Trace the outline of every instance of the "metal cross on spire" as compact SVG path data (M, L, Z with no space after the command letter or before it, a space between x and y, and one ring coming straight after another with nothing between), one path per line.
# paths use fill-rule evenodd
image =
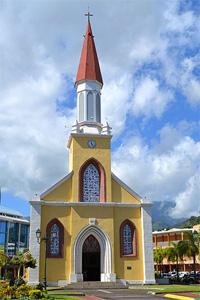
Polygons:
M84 15L88 17L88 22L90 22L90 17L94 15L89 12L89 6L88 8L88 12Z

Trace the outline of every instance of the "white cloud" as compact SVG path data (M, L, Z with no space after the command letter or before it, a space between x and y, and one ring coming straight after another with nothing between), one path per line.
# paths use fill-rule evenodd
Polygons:
M84 13L88 5L88 1L49 1L47 6L46 1L19 0L14 2L0 1L0 100L0 166L5 171L0 173L0 184L13 192L28 198L35 192L40 191L64 174L67 167L66 139L75 116L72 81L75 77L84 34L86 21ZM169 103L173 100L173 91L177 89L184 94L192 105L199 104L199 80L194 72L199 60L198 56L183 54L183 49L199 45L199 17L190 11L181 13L178 9L179 1L140 1L116 2L106 1L89 1L93 15L92 25L104 80L104 87L102 93L102 118L110 123L116 137L125 130L128 113L132 118L142 117L148 121L151 117L161 118L164 112L170 107ZM154 199L175 199L186 190L188 181L196 172L196 165L199 158L199 144L188 136L180 134L178 129L165 126L160 132L161 142L152 148L140 138L135 137L127 144L114 153L114 164L116 171L125 179L130 177L130 183L139 191ZM125 133L129 136L129 127Z
M160 134L160 142L151 148L138 137L129 138L129 142L124 144L117 150L113 153L113 171L133 188L137 192L153 201L176 201L176 207L174 211L174 216L188 216L192 213L194 213L194 206L198 207L199 199L194 197L196 194L195 187L198 185L193 185L193 192L190 193L192 197L185 197L183 203L179 200L184 197L186 188L190 183L190 178L199 173L200 149L200 142L196 142L191 138L178 131L174 128L168 126L163 128ZM187 202L187 209L184 214L184 207ZM198 209L195 213L198 214Z
M126 120L126 116L129 110L130 105L129 100L131 96L132 88L132 83L131 76L127 74L128 75L124 74L125 75L121 75L121 77L117 77L106 85L105 86L102 92L102 112L103 120L104 124L107 121L113 128L113 132L116 136L120 134L124 128L124 125Z
M133 113L137 116L142 115L146 117L149 117L156 116L157 118L161 116L166 109L166 108L168 104L172 99L172 94L171 92L160 87L159 84L158 80L149 78L150 77L147 77L142 80L139 83L136 87L135 90L132 103L132 109Z
M0 175L0 182L3 187L23 197L30 197L35 192L41 191L44 187L48 185L47 182L53 182L60 176L66 172L67 165L64 167L63 161L67 160L65 148L66 139L65 130L65 125L67 121L71 123L74 118L74 112L69 110L67 114L67 117L56 112L56 101L57 97L62 96L62 86L64 83L58 71L53 64L41 64L40 71L37 78L29 77L22 81L18 82L10 88L1 91L0 114L0 131L1 141L0 164L3 171Z
M181 86L184 93L187 97L188 101L190 102L192 106L195 106L200 104L200 81L198 77L194 75L194 71L195 69L200 67L199 58L200 60L200 55L198 54L191 58L185 58L182 63L182 72L180 80L180 86Z
M200 191L200 170L198 170L198 172L190 178L189 179L186 185L186 186L185 190L179 193L175 198L176 204L175 208L171 211L172 216L175 217L188 217L198 215L200 214L200 203L199 199Z

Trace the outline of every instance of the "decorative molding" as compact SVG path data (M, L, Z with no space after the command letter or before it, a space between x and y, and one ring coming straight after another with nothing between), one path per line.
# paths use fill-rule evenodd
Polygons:
M73 174L73 171L71 171L71 172L56 183L50 187L50 188L46 190L40 195L40 199L44 197L56 188L57 188L64 182L71 178Z
M37 204L43 206L57 206L72 207L76 207L81 206L85 207L89 206L100 207L118 207L131 208L150 207L152 206L152 203L140 203L136 204L126 203L106 202L105 203L97 202L69 202L55 201L51 201L39 200L41 201L36 200L32 200L31 199L30 204Z
M89 218L89 225L97 225L97 221L96 218Z

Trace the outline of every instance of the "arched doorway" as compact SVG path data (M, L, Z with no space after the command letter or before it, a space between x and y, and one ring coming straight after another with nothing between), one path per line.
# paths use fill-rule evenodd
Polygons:
M100 246L98 241L93 235L89 235L86 239L83 244L82 251L82 268L83 280L86 281L100 281Z
M116 274L112 272L112 250L110 241L107 235L99 226L95 225L88 225L79 232L75 241L73 251L73 267L72 272L70 275L70 282L76 282L83 281L83 275L82 270L83 272L82 261L82 253L83 245L86 239L90 236L93 235L98 242L100 247L100 280L104 282L116 281Z

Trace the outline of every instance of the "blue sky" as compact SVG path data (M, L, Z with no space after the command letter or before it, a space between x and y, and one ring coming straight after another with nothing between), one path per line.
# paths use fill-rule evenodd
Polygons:
M103 122L108 121L113 130L112 151L112 170L138 193L152 201L175 201L176 205L171 214L175 217L186 217L199 214L200 172L200 57L200 5L199 1L158 1L154 0L116 1L89 1L93 16L91 21L104 82L102 93L102 112ZM2 188L2 204L22 211L26 216L29 212L28 201L37 193L41 192L67 174L68 162L66 144L72 126L76 119L76 92L74 88L74 81L79 61L86 24L85 12L88 6L88 1L56 1L31 1L19 0L12 3L8 1L0 1L0 26L1 30L0 41L0 137L1 141L0 154L0 164L3 171L0 175L0 184Z

